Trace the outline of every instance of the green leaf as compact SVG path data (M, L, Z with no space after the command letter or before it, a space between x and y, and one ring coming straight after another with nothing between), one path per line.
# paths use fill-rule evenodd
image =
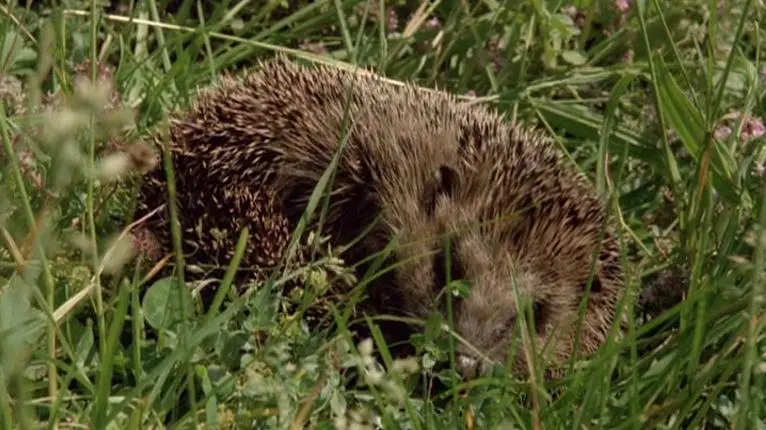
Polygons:
M241 350L247 342L249 338L244 332L237 332L230 336L226 340L221 351L221 359L230 371L235 371L240 368L240 358L242 354Z
M701 150L706 138L706 129L705 122L700 112L682 91L670 73L662 58L658 56L656 65L657 71L657 87L663 115L676 132L686 150L699 162L702 155ZM724 199L730 202L738 201L738 192L732 178L736 163L733 156L725 146L713 141L713 148L711 160L713 175L712 180L714 185Z
M0 373L6 378L23 368L26 361L26 352L30 346L43 335L45 326L45 316L38 310L32 308L30 301L30 290L35 287L19 276L14 275L8 284L0 287Z
M533 103L540 116L555 129L563 129L579 138L599 141L604 121L603 115L597 114L584 107L577 107L542 99L534 99ZM630 156L635 157L654 165L662 162L662 157L657 151L642 144L639 135L625 126L619 124L612 128L612 133L609 137L610 141L611 151L621 153L626 145Z
M587 58L583 54L578 51L572 50L562 51L561 55L562 59L568 63L577 66L585 64L587 62Z
M427 342L432 342L439 334L441 332L444 321L443 315L439 312L434 312L430 317L426 323L425 329L423 331L425 338Z
M664 113L669 122L673 127L687 150L691 154L698 155L700 146L705 137L705 123L700 113L692 104L678 86L661 57L657 56L657 85Z
M79 340L78 340L75 352L75 363L79 369L85 369L87 364L92 364L91 357L95 343L95 339L92 327L89 326L85 328Z
M460 280L453 280L446 286L448 291L450 291L455 297L459 297L463 298L468 297L472 285L466 281Z
M180 322L185 318L191 317L191 306L183 306L182 300L188 300L187 303L191 303L191 291L187 288L179 288L178 282L172 277L167 277L159 280L152 285L147 292L142 304L143 311L147 321L154 329L167 329ZM184 309L190 314L184 315Z

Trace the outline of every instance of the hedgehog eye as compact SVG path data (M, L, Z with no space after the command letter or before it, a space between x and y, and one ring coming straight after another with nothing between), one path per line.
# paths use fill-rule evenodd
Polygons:
M498 339L504 337L508 332L513 330L515 323L515 316L509 319L504 323L496 327L492 334L493 338Z
M535 302L531 310L533 314L531 315L534 319L534 329L537 334L543 334L545 329L546 317L546 311L545 304L541 302ZM495 332L498 336L504 332L513 329L516 323L517 316L514 312L514 315L510 316L504 325L498 328ZM530 323L527 318L527 314L525 310L522 316L528 327Z
M602 286L599 278L597 276L592 279L590 286L590 291L593 295L594 294L601 292L602 288ZM587 291L588 287L588 281L587 281L582 284L581 288L582 288L583 292Z

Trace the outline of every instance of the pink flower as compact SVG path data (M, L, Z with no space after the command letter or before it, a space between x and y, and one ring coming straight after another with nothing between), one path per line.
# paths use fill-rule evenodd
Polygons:
M573 5L570 5L563 8L562 11L571 18L576 26L581 29L585 27L586 18L585 13L577 9L577 7Z
M766 173L766 166L764 163L758 162L760 163L756 163L756 165L754 169L753 174L758 177L763 177Z
M766 127L761 119L757 118L749 117L743 125L740 137L744 141L748 141L753 139L757 139L763 137L766 132Z
M562 8L562 11L570 17L574 19L577 15L579 12L576 6L572 5L569 5Z
M399 25L399 22L397 14L395 10L391 8L389 8L387 12L388 13L386 25L387 25L389 31L392 31L397 29Z
M732 133L732 131L730 127L721 125L723 126L721 126L717 127L714 132L714 137L718 140L724 140L728 138Z
M626 13L631 7L633 2L633 0L615 0L614 3L615 7L622 13Z
M442 24L441 23L438 17L432 17L432 18L428 20L426 24L427 28L436 30L440 29Z

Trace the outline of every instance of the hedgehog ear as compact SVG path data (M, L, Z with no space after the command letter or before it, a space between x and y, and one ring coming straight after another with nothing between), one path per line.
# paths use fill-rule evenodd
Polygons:
M432 180L427 189L426 194L424 197L425 208L429 216L432 216L435 210L436 203L438 196L452 196L457 182L457 172L451 166L442 165L433 173Z

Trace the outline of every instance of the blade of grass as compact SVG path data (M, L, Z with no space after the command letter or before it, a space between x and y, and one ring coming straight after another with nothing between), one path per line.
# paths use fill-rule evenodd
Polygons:
M96 428L106 428L108 423L106 420L107 416L109 393L111 389L115 355L118 340L127 315L127 307L129 302L128 295L130 289L128 285L123 284L117 302L117 307L112 317L108 337L105 341L105 346L104 355L100 355L100 369L95 396L95 402L93 410L93 423Z

